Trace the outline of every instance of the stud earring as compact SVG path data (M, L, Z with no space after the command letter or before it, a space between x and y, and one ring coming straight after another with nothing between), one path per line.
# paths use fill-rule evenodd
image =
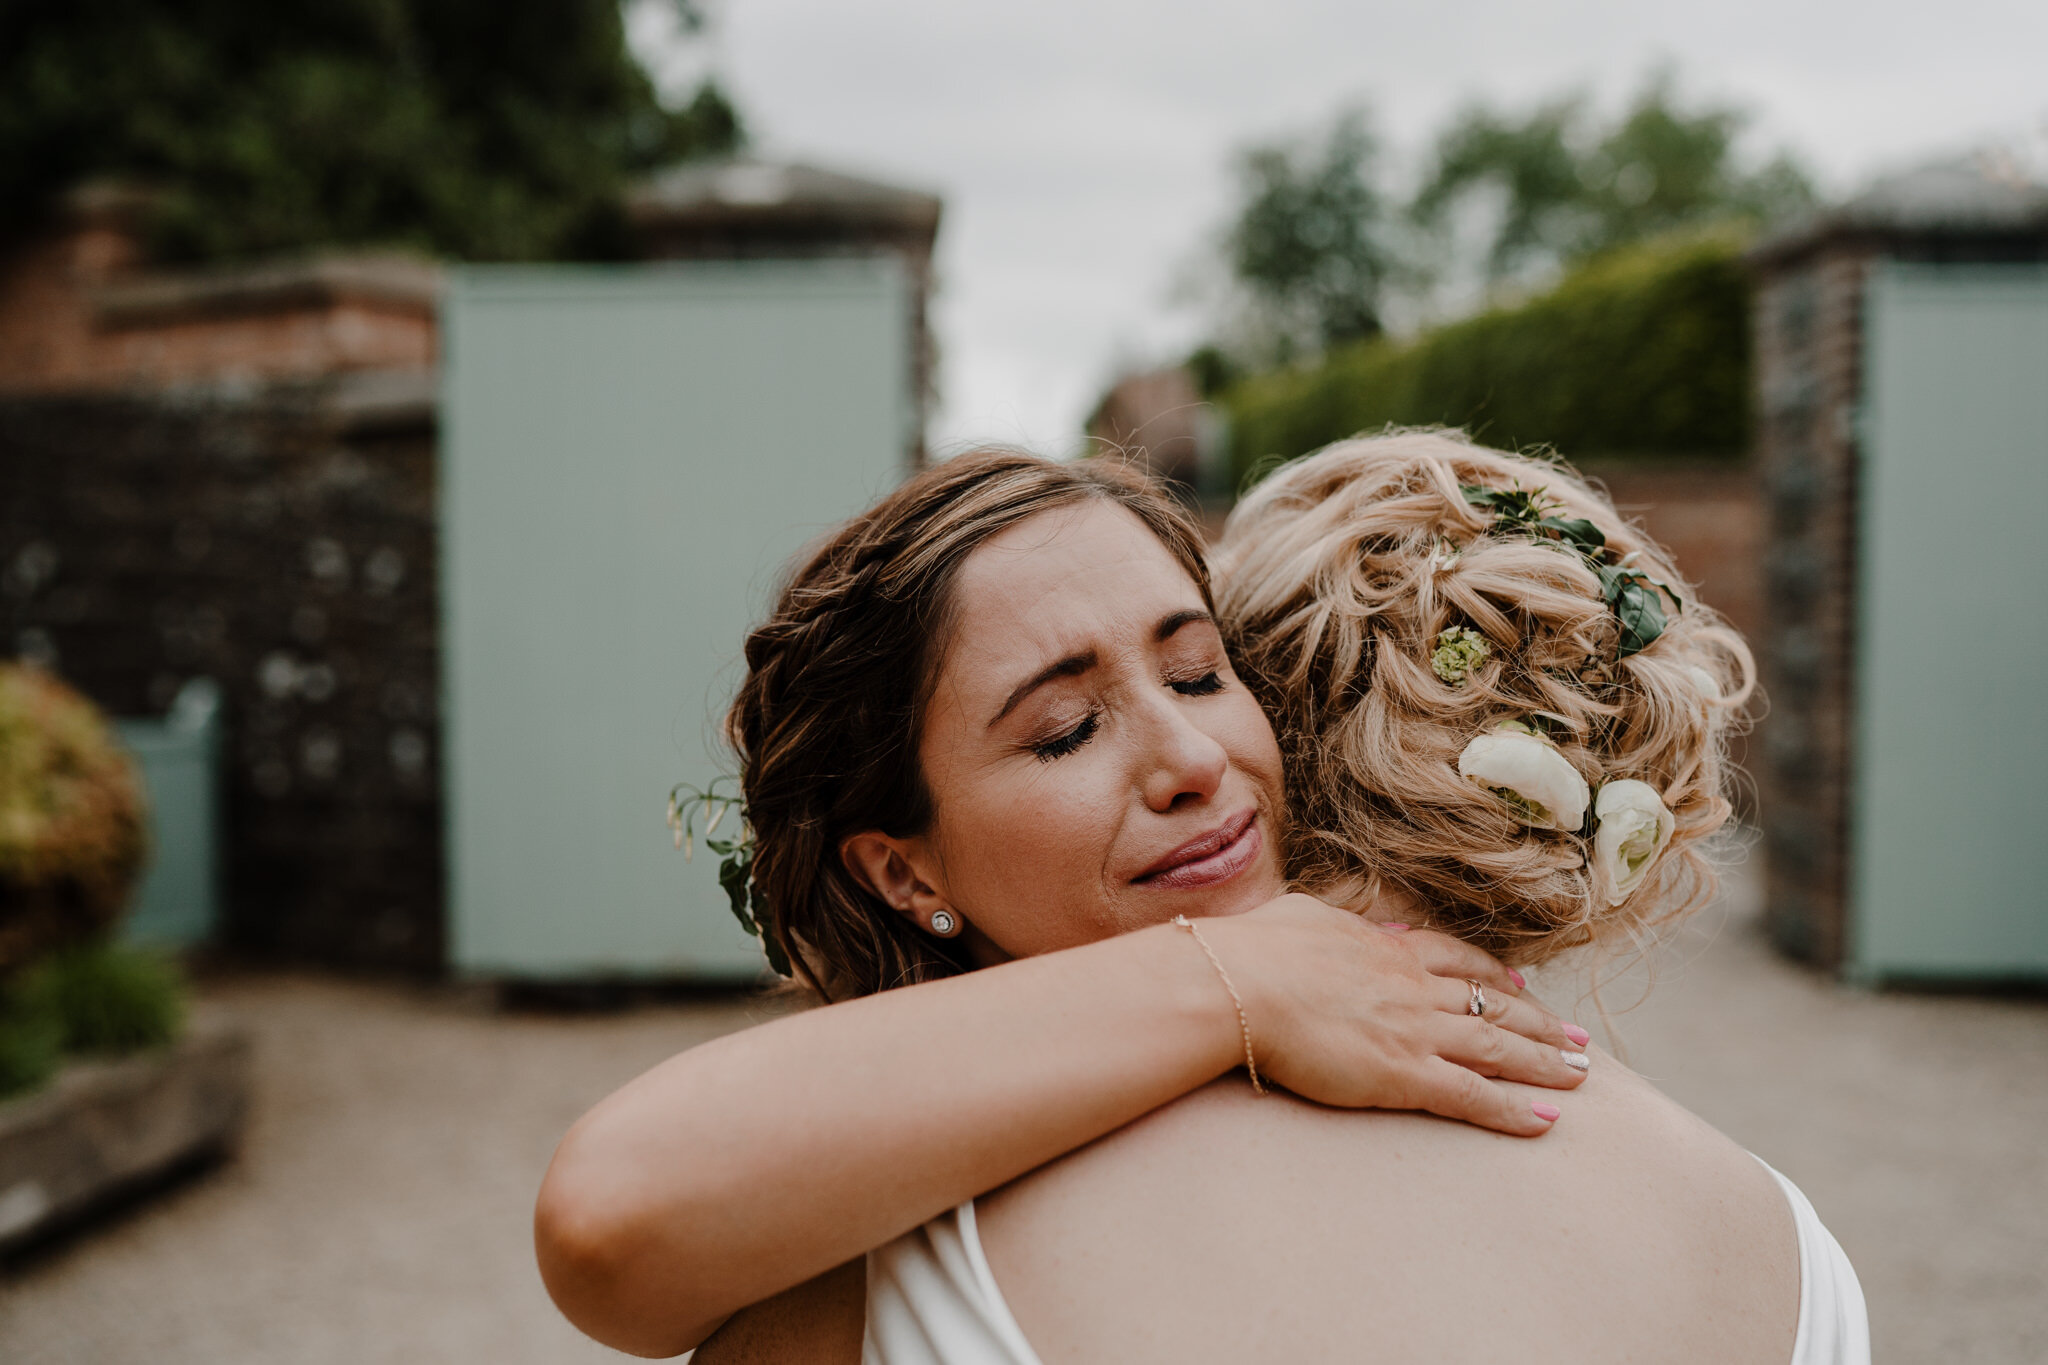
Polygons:
M945 910L938 910L932 914L930 922L931 932L938 936L944 937L952 935L958 926L954 915Z

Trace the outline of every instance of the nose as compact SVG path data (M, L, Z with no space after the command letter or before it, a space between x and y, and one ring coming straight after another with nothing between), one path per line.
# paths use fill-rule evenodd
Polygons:
M1192 723L1183 709L1163 697L1148 709L1146 767L1140 784L1148 808L1167 813L1183 802L1197 804L1212 799L1218 792L1230 762L1224 747L1213 737Z

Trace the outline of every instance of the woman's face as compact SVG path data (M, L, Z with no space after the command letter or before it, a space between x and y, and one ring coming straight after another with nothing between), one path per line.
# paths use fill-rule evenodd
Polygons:
M979 548L961 565L944 659L926 716L920 756L936 814L927 834L902 840L870 832L847 840L846 856L890 903L928 928L932 911L948 908L962 920L976 960L990 962L1077 945L1186 914L1217 915L1246 911L1281 892L1276 825L1283 818L1281 760L1269 721L1233 673L1198 587L1165 547L1129 511L1095 499L1021 522Z

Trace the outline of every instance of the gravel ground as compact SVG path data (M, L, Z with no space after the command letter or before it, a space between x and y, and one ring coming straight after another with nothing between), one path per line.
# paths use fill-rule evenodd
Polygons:
M582 1339L553 1313L531 1264L529 1202L554 1141L587 1104L671 1052L767 1016L763 1004L726 998L585 1016L493 1013L472 993L362 984L304 975L259 975L209 982L207 1005L243 1017L258 1034L257 1109L240 1157L0 1273L0 1358L9 1364L178 1365L569 1362L621 1358ZM1773 957L1756 933L1740 878L1728 909L1710 914L1663 958L1655 993L1616 1022L1633 1064L1802 1185L1858 1266L1869 1298L1880 1363L2048 1361L2048 1180L2048 1000L1865 994L1837 988ZM1557 975L1537 985L1559 1007L1578 998L1576 984ZM1626 982L1602 992L1611 1005L1637 994Z

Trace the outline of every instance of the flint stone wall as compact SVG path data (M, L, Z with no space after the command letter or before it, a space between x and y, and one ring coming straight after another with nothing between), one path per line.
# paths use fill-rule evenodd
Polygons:
M118 716L158 714L189 678L212 677L224 691L222 842L223 936L229 947L267 957L427 973L444 963L442 806L440 802L433 405L428 375L353 378L238 393L219 389L153 396L86 395L0 398L0 651L45 663Z

